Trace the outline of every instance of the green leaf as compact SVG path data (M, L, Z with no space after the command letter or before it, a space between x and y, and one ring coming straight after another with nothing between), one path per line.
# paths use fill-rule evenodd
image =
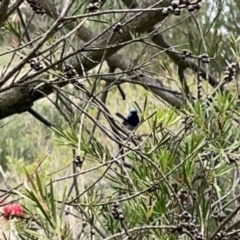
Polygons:
M153 201L153 202L149 208L148 206L148 210L146 212L146 218L148 222L152 217L154 209L154 208L156 201L157 200Z
M54 189L52 180L51 178L50 185L50 196L51 210L52 212L51 213L56 224L57 220L57 211L55 201L54 193Z
M22 35L21 33L22 31L20 29L20 23L18 22L12 22L8 21L5 25L4 28L10 32L12 34L19 39L21 39Z
M38 173L36 171L36 178L38 189L39 192L41 197L44 198L44 194L42 186L41 180Z

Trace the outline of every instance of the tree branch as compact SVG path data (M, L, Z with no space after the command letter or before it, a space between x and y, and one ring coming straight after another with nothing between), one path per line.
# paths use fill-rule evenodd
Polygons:
M3 26L5 22L7 14L8 7L10 2L10 0L2 0L0 6L0 26Z
M166 17L159 11L136 13L130 13L126 15L122 24L123 25L121 34L113 34L112 28L108 29L95 41L92 40L85 44L81 52L92 47L98 47L102 49L98 51L86 51L84 55L74 57L70 60L70 64L74 66L80 75L82 75L84 71L88 71L97 65L100 61L105 51L106 51L106 57L110 57L120 49L126 45L128 41L132 39L130 32L134 33L145 32L155 24L164 19ZM0 94L0 119L10 116L17 113L21 113L29 110L35 101L44 97L43 95L38 92L34 92L34 94L30 94L32 89L36 84L31 84L27 87L23 87L13 88ZM183 99L178 98L172 93L157 89L151 88L152 91L174 106L179 107L183 104ZM152 4L155 1L151 0L151 2L147 4L143 4L143 7L148 7L152 5L155 8L159 8L167 6L170 4L171 0L165 1L164 2L160 1L158 3ZM53 88L50 82L49 84L45 84L41 87L40 91L47 95L53 92ZM116 56L121 57L120 55L116 55L114 59L110 58L112 65L121 63L123 65L128 68L130 61L127 62L119 61ZM139 83L143 82L146 86L145 81L150 81L150 78L146 79L147 78L139 78ZM62 87L68 84L67 82L61 84ZM83 27L82 27L80 32L82 36ZM55 15L52 10L51 16ZM38 77L40 82L42 77ZM81 64L79 64L79 59L80 57ZM92 37L90 32L88 36ZM145 20L149 18L149 22ZM110 42L110 46L106 45ZM81 66L85 67L83 70Z
M207 73L205 69L201 67L200 69L199 69L197 64L192 60L188 59L182 59L182 56L174 51L172 45L167 41L164 38L159 32L152 37L152 41L157 45L163 50L167 50L163 52L165 52L175 64L179 66L179 68L183 69L189 68L195 72L197 74L200 70L202 74L203 75L201 75L204 79L209 81L209 82L212 87L216 87L218 85L218 81L214 78L214 76L209 73ZM133 0L122 0L122 1L127 7L132 8L137 8L138 6L137 2ZM150 34L150 32L154 32L154 28L150 28L148 31ZM223 90L223 86L219 89Z

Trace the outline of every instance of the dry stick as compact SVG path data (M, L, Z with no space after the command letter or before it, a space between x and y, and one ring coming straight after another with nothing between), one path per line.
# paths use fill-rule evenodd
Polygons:
M92 226L99 234L99 236L100 234L102 238L106 238L106 234L101 230L103 229L100 229L100 228L95 225L97 224L93 224ZM85 219L88 219L89 217L89 216L84 210L80 204L79 203L77 207L80 209L80 210L83 215L84 215Z
M55 107L61 114L66 122L70 125L70 122L67 116L64 111L60 108L58 104L55 104L51 98L43 92L38 89L37 91L40 95L41 94L47 98Z
M78 176L76 175L77 171L76 165L74 161L72 161L72 165L73 177L73 181L67 196L67 198L69 197L73 189L74 188L75 188L76 196L79 194L79 191L77 179ZM61 96L62 93L60 93L59 96L60 101L64 104L67 109L73 114L72 108L71 110L65 102L65 101ZM76 150L74 149L72 149L73 159L77 158L76 157ZM70 122L67 123L70 125ZM57 93L59 93L58 91Z
M67 110L70 114L73 114L73 108L72 110L71 106L66 103L65 99L63 99L62 95L58 94L58 99L61 104L62 102L62 104ZM62 106L59 106L59 103L56 102L56 104L60 107ZM59 93L58 91L57 93Z
M108 88L111 83L106 82L105 87L104 85L104 89L105 89L107 90L103 91L103 93L101 97L101 100L104 105L106 102L106 101L108 94ZM88 143L89 145L92 140L92 136L93 137L97 126L95 125L94 124L92 131L92 132L88 141ZM96 118L97 122L98 121L101 113L101 111L99 108ZM115 69L116 68L113 68L109 67L109 71L110 73L114 73ZM83 159L84 160L86 156L86 154L84 154Z
M85 116L84 112L82 112L79 125L78 138L77 153L77 157L78 155L81 159L80 153L81 149L81 144L82 138L81 140L82 134L83 124ZM86 112L90 105L93 99L92 97L89 97L89 99L86 103L85 108L84 106L84 111ZM82 187L82 191L85 191L84 181L82 176L80 174L80 179ZM87 202L88 200L86 196L85 197L85 201ZM77 197L79 195L78 193ZM84 159L83 160L84 162ZM81 171L81 168L80 169Z
M25 34L28 40L29 38L29 42L31 41L29 36L27 30L29 26L31 21L32 21L34 15L34 13L30 19L29 23L26 27L26 25L22 16L21 12L18 7L17 10L17 11L20 18L21 23L24 29L22 36L19 40L17 47L17 48L20 47L21 43L24 40ZM16 56L17 52L18 51L14 51L9 62L8 63L6 68L3 74L4 75L10 67L15 56ZM13 83L20 73L21 69L20 68L18 72L15 76L12 82ZM15 48L14 50L16 50Z
M108 93L108 90L104 92L102 98L102 102L105 104ZM114 73L116 68L114 67L109 66L109 71L110 73ZM121 149L119 153L122 157L121 156L123 163L124 161L124 156L123 156L124 154L123 150L122 151ZM106 81L105 87L106 85L106 89L112 84L107 82ZM100 109L98 112L99 116L100 114ZM96 126L95 124L94 128ZM109 60L108 63L109 65ZM116 163L118 163L117 161Z
M6 19L8 19L11 14L25 1L23 0L15 0L17 1L13 1L15 2L9 7L7 12Z
M102 180L100 179L104 179L103 178L111 168L113 164L112 162L105 170L97 180L96 180L90 185L85 189L77 196L72 200L67 203L67 204L71 204L75 202L76 201L82 197L80 196L84 196L85 194L86 193L99 182Z
M80 172L70 175L56 179L52 181L52 183L61 181L71 178L75 176L82 175L90 172L95 171L103 167L116 162L118 159L124 157L122 156L117 157L119 158L114 158L104 163L92 168L88 169L84 171ZM57 172L56 170L55 172L47 175L48 176L50 176ZM125 151L124 155L127 155L130 151L126 152ZM45 185L47 186L51 185L50 184L50 182ZM89 133L90 135L90 132Z
M27 23L29 24L27 26L24 21L23 16L20 9L19 8L18 6L17 11L17 12L19 16L21 23L24 29L24 31L22 35L22 40L26 34L26 36L27 40L30 45L28 46L32 47L33 46L31 42L32 41L28 32L28 27L30 26L31 20ZM21 42L18 44L18 48L19 47Z
M0 26L2 27L4 25L5 21L7 18L6 19L8 7L10 2L10 0L2 0L0 6Z
M35 117L35 118L48 127L55 127L50 121L45 118L40 114L32 108L31 108L28 112Z
M34 56L35 52L37 52L42 46L45 42L52 34L55 30L60 24L60 19L64 17L64 16L68 10L68 6L66 7L65 7L61 14L58 18L50 28L44 35L42 39L38 43L30 52L27 56L23 58L23 59L17 66L12 69L1 79L0 84L2 85L7 82L9 78L13 76L18 70L22 68L29 59L33 56Z
M68 192L67 197L68 198L70 196L73 189L75 187L76 192L76 196L79 195L79 191L77 181L77 175L78 177L76 170L77 170L75 165L74 161L72 162L73 166L73 173L72 175L74 179L73 178L73 182ZM64 99L69 101L62 92L58 91L58 89L56 89L59 95L59 97L63 103L67 106L65 103ZM79 157L79 153L76 154L76 152L73 148L73 159L78 155ZM67 121L69 125L71 125L70 121ZM82 186L84 186L83 182L82 181ZM86 131L88 132L87 128ZM62 98L61 96L62 94ZM56 104L55 106L57 106Z
M30 42L28 43L22 44L22 45L11 50L10 50L3 52L0 53L0 56L3 56L8 54L13 53L16 51L18 51L27 47L38 41L40 38L41 40L41 36L40 36L38 37L37 37Z
M75 201L75 200L79 198L92 188L94 185L102 179L111 167L113 164L114 163L110 164L99 179L98 179L86 189L73 200L68 203L70 204ZM118 133L116 129L113 126L112 129L116 136L116 139L114 137L114 141L115 140L120 140L117 142L120 149L120 150L117 155L116 158L120 153L122 157L124 154L123 149L123 145L121 141L121 138L120 138ZM100 102L99 101L97 102L101 104L101 106L105 106ZM95 102L98 99L94 97ZM91 94L89 93L87 93L89 96L89 98ZM124 165L122 164L121 166L123 167ZM106 111L106 108L105 109Z
M74 162L72 163L73 167L73 182L68 193L68 195L69 197L71 193L73 188L75 188L76 194L77 197L79 195L79 191L77 179L77 175L75 175L76 173L76 166ZM32 109L31 108L31 113L35 116L36 116L37 119L42 121L42 122L46 122L46 120L43 121L42 117L41 119L38 114ZM72 150L73 154L73 159L76 155L76 150L74 149ZM68 123L70 124L69 121Z
M79 177L77 175L73 177L73 184L72 182L71 188L74 187L75 189L75 193L77 197L79 194L79 190L77 178ZM72 170L73 174L77 173L77 168L75 163L73 160L72 165ZM76 158L76 150L74 149L72 149L73 159ZM81 225L83 225L83 223L81 220Z
M181 55L173 50L173 46L165 40L161 33L157 33L152 37L152 41L157 45L163 49L166 50L166 54L173 60L173 62L179 66L179 68L181 68L185 70L186 68L190 68L192 70L197 73L200 71L201 71L202 75L203 78L208 81L213 87L217 86L218 82L210 73L206 72L204 68L201 68L199 69L197 64L194 62L188 59L182 59ZM136 8L139 6L138 5L135 0L134 3L130 0L122 0L122 1L127 7L132 8ZM153 29L149 29L148 33L149 32L155 31ZM221 90L224 90L223 86L222 88L221 86Z
M19 90L15 89L15 96L12 102L12 108L8 110L3 109L3 111L1 114L1 118L12 115L12 114L16 113L16 108L18 109L17 112L23 112L30 107L33 102L43 97L43 96L39 94L32 96L28 96L28 91L23 89ZM161 21L164 17L161 15L157 15L157 13L153 11L152 14L148 13L153 17L149 18L152 20L147 22L143 20L143 16L140 18L135 19L132 23L132 25L139 23L143 28L148 28L149 25L153 24L158 21ZM167 92L161 90L157 90L153 88L152 90L154 91L165 100L173 105L178 106L182 105L182 101L177 98L173 95ZM109 52L107 57L114 53L124 46L127 42L120 44L119 43L110 47L112 48ZM121 40L127 40L131 37L128 30L125 25L123 28L124 30ZM96 62L91 62L86 59L84 62L87 71L97 64ZM101 55L97 52L94 51L94 56L92 52L86 56L90 58L95 57L94 60L100 59ZM46 94L50 94L52 91L52 87L48 85L44 85L42 89ZM140 29L134 29L129 23L129 29L133 31L139 30L141 33ZM18 98L22 96L22 97L26 101L22 101L20 105L18 99ZM0 96L4 98L8 95L8 91ZM77 63L73 60L72 64L74 65ZM67 83L61 85L63 88ZM100 41L102 42L98 44L104 43L104 41ZM80 67L75 66L80 70ZM167 2L162 5L167 4L168 0ZM0 97L0 103L2 100ZM18 66L19 68L22 63ZM103 35L103 39L105 39L104 37ZM119 61L119 59L116 60Z
M114 56L109 58L109 64L111 64L111 66L120 67L121 71L122 70L124 69L122 67L124 64L124 60L123 60L124 58L118 54L117 54L119 58L120 59L115 58ZM86 42L95 37L94 36L88 29L87 29L83 27L79 33L79 37L84 41ZM70 30L72 27L71 25L67 25L67 26ZM122 65L122 66L118 66L119 64ZM81 33L82 31L82 35Z
M94 117L93 117L89 114L83 109L79 107L79 106L69 99L67 100L71 101L72 105L82 112L93 122L106 134L109 138L118 143L120 143L126 147L130 149L131 149L129 146L123 143L122 143L121 139L119 140L114 138L114 136L113 136L108 133L110 131L104 127L98 122L96 121ZM102 105L100 104L102 103L95 98L94 99L98 104L98 105L102 107L102 110L105 115L111 120L111 124L118 132L113 134L115 134L115 136L122 136L123 132L126 136L127 133L115 123L114 119L111 116L109 112L104 105ZM82 85L82 87L87 94L88 92ZM63 91L64 90L60 88L59 90ZM119 129L121 131L121 135L119 131Z
M128 136L128 134L127 132L123 130L123 128L118 126L115 122L115 121L112 116L111 116L109 111L101 101L100 102L96 96L93 96L95 101L96 101L99 106L101 106L102 110L102 111L104 114L106 118L110 124L111 128L113 125L112 131L113 129L113 133L115 133L115 135L119 141L116 142L119 144L121 144L122 147L125 147L126 145L127 144L123 145L122 142L122 137L120 137L119 132L116 131L119 130L123 133ZM135 145L137 145L136 141L133 139L131 139ZM89 96L90 98L91 94L89 94L87 90L85 90L86 92ZM129 139L130 141L130 138Z

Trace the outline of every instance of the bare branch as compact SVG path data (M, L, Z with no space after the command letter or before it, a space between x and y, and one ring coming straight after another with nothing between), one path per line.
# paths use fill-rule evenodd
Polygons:
M97 46L103 48L98 51L87 51L85 56L81 55L80 57L84 71L88 71L97 65L101 60L103 52L106 50L106 56L109 57L115 53L121 48L126 45L126 41L131 40L131 36L130 32L143 32L150 28L151 26L165 18L161 13L157 12L145 12L141 14L137 13L132 13L128 14L124 24L123 25L123 31L121 35L115 35L111 38L110 45L107 49L106 48L107 43L109 38L112 34L112 30L111 28L104 32L100 38L95 42L92 40L84 45L81 52L88 48ZM7 91L0 94L0 119L2 119L13 114L17 113L21 113L26 111L30 109L35 101L39 99L45 97L38 93L30 94L32 89L36 84L35 84L27 86L29 87L24 86L24 89L20 87L11 89ZM178 98L173 94L160 90L151 89L165 100L169 102L173 105L179 107L183 102L183 100ZM79 58L73 57L69 63L74 66L81 76L83 69L81 68L81 64L79 64ZM45 84L40 90L46 94L52 93L53 89L50 84ZM155 7L160 7L167 6L170 1L164 1L164 3L160 2L153 5ZM144 4L145 7L151 6L153 4ZM61 86L65 86L67 82L61 84ZM143 81L147 81L144 79L140 79L139 82ZM145 21L146 18L152 21ZM24 60L28 59L28 56L24 59ZM82 34L82 28L81 31Z
M0 5L0 26L3 26L6 19L8 7L10 2L10 0L2 0L1 4Z

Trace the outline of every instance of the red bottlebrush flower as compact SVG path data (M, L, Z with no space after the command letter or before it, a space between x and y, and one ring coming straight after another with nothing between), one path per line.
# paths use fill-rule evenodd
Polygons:
M5 218L16 217L22 217L23 215L23 210L22 206L18 203L12 203L14 204L10 204L3 207L3 215Z

